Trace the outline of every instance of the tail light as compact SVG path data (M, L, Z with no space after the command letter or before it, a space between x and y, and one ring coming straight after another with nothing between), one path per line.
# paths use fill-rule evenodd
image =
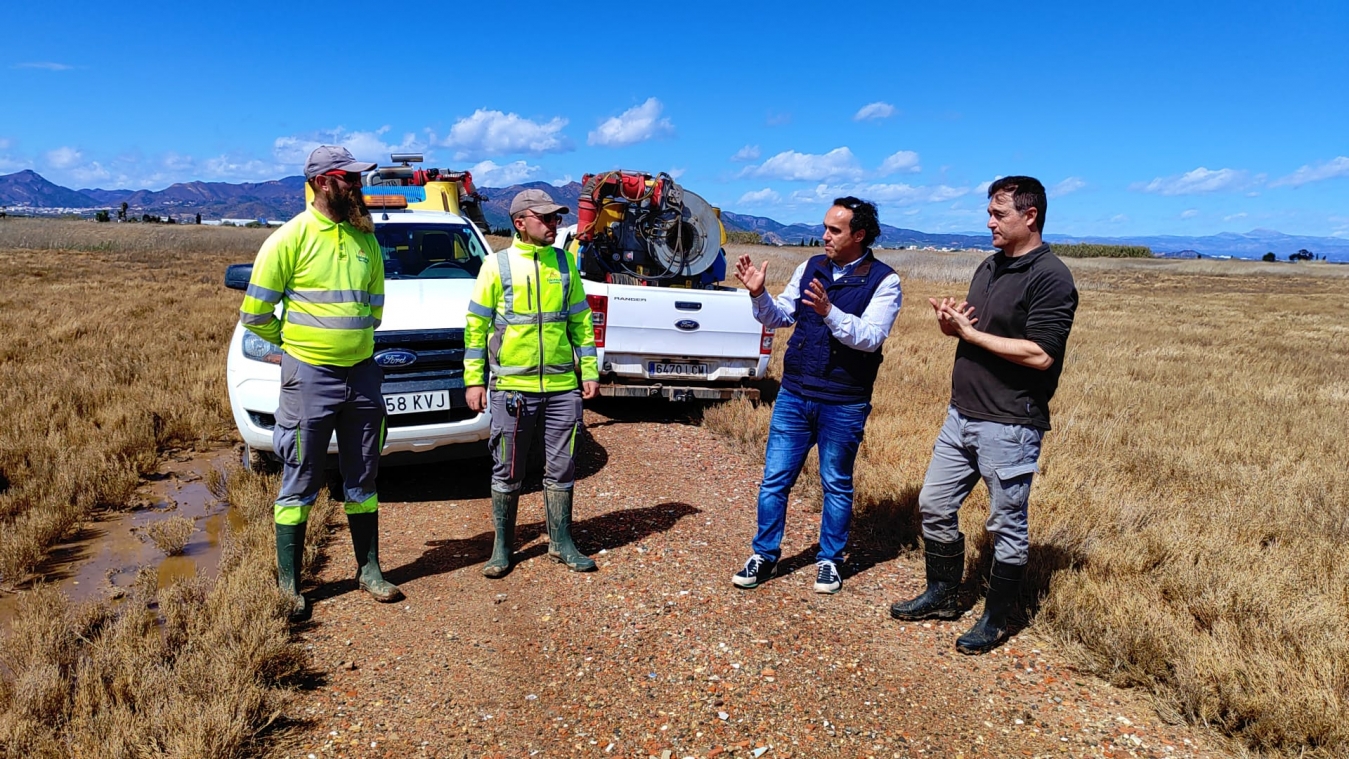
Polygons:
M761 338L760 355L771 355L773 343L773 332L766 327L762 329Z
M607 320L607 295L587 295L587 301L592 313L592 319L594 330L594 341L597 348L605 347L605 339Z

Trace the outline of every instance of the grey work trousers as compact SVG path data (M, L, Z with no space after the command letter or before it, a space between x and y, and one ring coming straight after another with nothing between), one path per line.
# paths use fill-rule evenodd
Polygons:
M491 436L489 442L493 458L492 490L505 493L518 492L524 479L526 463L536 436L542 435L545 468L543 480L545 487L564 490L572 489L575 472L575 446L582 419L582 397L579 389L565 391L538 393L514 391L494 391L490 393L491 417Z
M281 368L282 384L273 437L275 451L283 460L282 484L275 505L275 521L280 524L304 524L325 480L326 455L335 430L337 435L340 471L343 481L346 513L368 513L378 510L376 482L384 432L385 408L381 392L383 370L369 358L351 367L312 365L283 353Z
M958 510L980 479L984 480L990 495L990 507L985 529L993 536L996 561L1011 565L1025 565L1028 558L1028 503L1033 476L1037 473L1043 430L1028 425L1010 424L967 418L952 405L938 437L919 497L924 538L950 544L959 539Z

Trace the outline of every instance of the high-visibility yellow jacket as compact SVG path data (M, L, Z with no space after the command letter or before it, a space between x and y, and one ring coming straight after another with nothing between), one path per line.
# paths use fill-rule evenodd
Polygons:
M384 299L384 264L376 236L359 230L347 223L334 223L311 206L274 232L260 248L240 312L243 325L264 339L279 346L296 359L315 365L351 366L372 356L374 344L373 332L382 318ZM282 320L275 317L274 307L279 301L284 304Z
M465 335L465 386L485 386L489 361L494 389L535 392L565 391L577 388L576 360L579 356L582 381L598 380L598 364L591 313L578 272L570 256L559 248L530 245L516 237L511 247L484 259L469 306Z

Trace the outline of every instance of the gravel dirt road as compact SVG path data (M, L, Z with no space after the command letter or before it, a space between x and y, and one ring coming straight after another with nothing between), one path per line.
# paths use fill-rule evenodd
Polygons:
M900 624L887 616L891 602L917 594L922 584L922 554L882 545L853 545L842 592L826 597L812 592L818 516L793 499L779 577L752 591L736 589L729 580L749 553L760 464L669 408L611 401L588 408L579 464L574 534L580 547L600 563L597 573L575 574L547 558L540 483L534 474L521 501L515 570L502 580L488 580L479 573L492 548L487 466L481 461L387 470L381 477L381 547L386 576L407 592L406 602L381 606L356 590L346 525L334 531L318 583L305 589L315 603L314 620L298 633L312 654L316 675L285 717L301 724L298 740L281 753L302 757L766 757L1202 757L1230 755L1223 741L1194 727L1164 723L1143 692L1116 689L1067 665L1062 654L1030 628L987 656L969 658L955 652L953 642L973 621Z

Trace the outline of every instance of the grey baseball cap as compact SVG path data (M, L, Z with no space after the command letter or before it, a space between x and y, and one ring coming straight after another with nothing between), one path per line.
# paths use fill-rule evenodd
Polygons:
M510 205L510 216L513 218L526 211L532 211L537 214L545 215L554 212L569 213L570 209L556 203L545 191L538 189L528 189L522 191L515 196Z
M376 167L376 163L357 162L354 157L346 148L340 146L322 145L313 150L308 157L304 171L305 179L312 179L316 176L333 171L364 172Z

